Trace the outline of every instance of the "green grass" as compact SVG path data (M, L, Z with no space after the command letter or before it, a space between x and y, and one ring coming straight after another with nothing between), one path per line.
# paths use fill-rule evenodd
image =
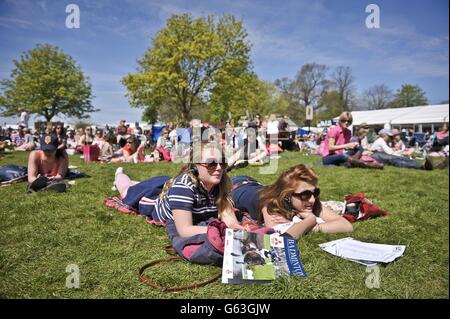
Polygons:
M365 286L366 267L330 255L318 248L320 243L349 236L349 234L310 234L299 240L299 248L308 278L283 277L266 285L223 285L219 281L198 289L175 293L165 293L149 288L137 280L138 269L147 262L166 256L164 248L169 243L163 228L149 225L141 218L121 214L103 205L103 198L116 194L111 189L116 165L85 164L75 155L69 162L92 177L77 180L75 185L65 193L25 193L25 182L0 188L0 297L9 298L253 298L449 298L449 240L448 169L430 172L388 167L382 171L315 166L320 178L322 200L342 200L347 193L365 192L368 198L393 214L386 217L355 223L352 237L366 242L407 245L404 257L381 269L381 288L372 290ZM184 262L159 265L146 274L161 285L177 285L201 281L220 272L218 267L194 265ZM137 181L160 175L175 175L180 165L166 163L151 164L123 165L127 173ZM67 274L65 270L68 264L78 264L81 275L80 289L69 289L65 286ZM302 157L295 153L290 153L280 160L277 174L286 168L301 162L314 164L319 159ZM257 166L235 171L234 174L254 176L263 183L271 183L278 175L259 175ZM5 154L0 161L0 165L13 164L26 165L27 153Z

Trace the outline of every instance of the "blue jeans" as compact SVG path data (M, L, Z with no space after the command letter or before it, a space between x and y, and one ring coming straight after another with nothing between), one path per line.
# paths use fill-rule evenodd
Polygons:
M348 153L343 153L345 154L340 154L330 155L322 158L323 164L324 165L326 166L331 165L337 165L342 164L346 162L350 156Z
M353 156L358 152L362 153L364 150L361 146L360 144L359 146L353 149L349 150L345 153L344 154L340 154L330 155L322 159L323 163L323 165L327 166L330 165L339 165L345 163L348 159L349 157Z
M382 152L377 152L373 153L372 158L383 164L388 165L405 168L422 169L423 165L419 163L414 160L404 157L392 155Z

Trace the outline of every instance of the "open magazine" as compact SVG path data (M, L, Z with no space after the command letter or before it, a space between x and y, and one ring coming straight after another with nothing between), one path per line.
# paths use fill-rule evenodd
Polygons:
M261 234L249 232L242 230L227 229L226 232L223 267L222 274L222 283L240 284L247 283L267 283L277 278L283 274L301 277L306 277L306 273L300 258L296 240L287 237L281 236L277 233L271 234Z

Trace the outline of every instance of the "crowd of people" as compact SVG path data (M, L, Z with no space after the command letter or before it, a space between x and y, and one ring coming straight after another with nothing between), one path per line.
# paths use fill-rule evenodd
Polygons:
M98 158L108 162L119 163L126 162L130 163L168 161L184 157L186 164L177 176L157 176L145 181L132 181L119 166L114 177L114 185L125 203L153 221L164 224L172 245L179 255L192 262L220 264L221 254L211 253L207 238L211 223L218 219L227 227L237 229L247 229L239 220L236 210L243 211L267 228L293 238L298 238L309 232L352 232L352 224L336 211L321 202L316 171L301 164L286 169L272 184L264 186L251 176L236 176L229 178L227 173L231 170L248 165L260 165L270 160L270 156L296 145L300 151L308 150L309 154L321 155L323 166L338 166L382 169L384 165L429 170L448 167L448 156L440 163L435 166L427 156L422 164L411 157L417 150L414 141L408 140L409 135L395 129L381 129L369 138L370 128L365 122L357 126L354 133L350 130L353 120L351 113L345 112L340 115L338 123L321 134L308 134L300 139L289 131L289 119L286 115L279 122L273 114L262 121L259 115L236 128L231 120L221 128L194 119L185 127L178 127L170 123L163 128L157 139L154 130L143 131L137 124L132 130L123 119L116 128L100 128L88 126L74 130L59 123L34 131L21 125L16 131L0 129L0 146L18 151L31 151L28 161L28 191L47 189L62 191L66 188L63 180L68 172L69 155L80 154L86 157L93 147L98 150ZM429 137L434 140L424 145L423 149L448 152L448 130L444 126L439 132Z
M427 134L425 143L420 147L415 138L413 130L383 129L374 131L366 123L362 123L354 128L354 135L351 129L353 119L350 112L344 112L340 116L337 124L319 133L310 133L301 136L289 128L289 116L283 116L279 121L275 115L265 116L263 121L258 113L253 119L244 121L237 126L231 120L222 125L213 126L208 122L193 120L185 125L176 126L169 122L160 132L156 132L151 128L144 131L136 122L133 128L122 119L117 127L104 127L86 126L75 129L57 122L40 130L33 130L28 127L28 123L22 122L16 130L0 128L0 152L39 150L41 134L54 134L59 142L58 148L70 155L79 154L83 156L92 148L98 149L95 160L114 163L127 162L137 163L144 162L173 161L177 159L188 160L190 145L197 140L213 140L220 143L226 155L229 166L261 165L268 162L271 156L286 150L305 152L309 155L320 155L324 166L334 166L359 167L381 169L385 165L429 170L434 168L429 157L425 157L422 165L413 159L417 153L448 157L448 130L445 125L437 132ZM445 167L444 163L436 167Z

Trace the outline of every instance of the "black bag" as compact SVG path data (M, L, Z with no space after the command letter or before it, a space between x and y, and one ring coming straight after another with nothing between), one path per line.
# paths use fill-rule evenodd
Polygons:
M41 176L32 182L33 183L28 184L27 191L28 192L35 192L49 190L47 191L61 192L65 192L67 188L67 184L63 181L56 181L50 180L46 177L45 176Z

